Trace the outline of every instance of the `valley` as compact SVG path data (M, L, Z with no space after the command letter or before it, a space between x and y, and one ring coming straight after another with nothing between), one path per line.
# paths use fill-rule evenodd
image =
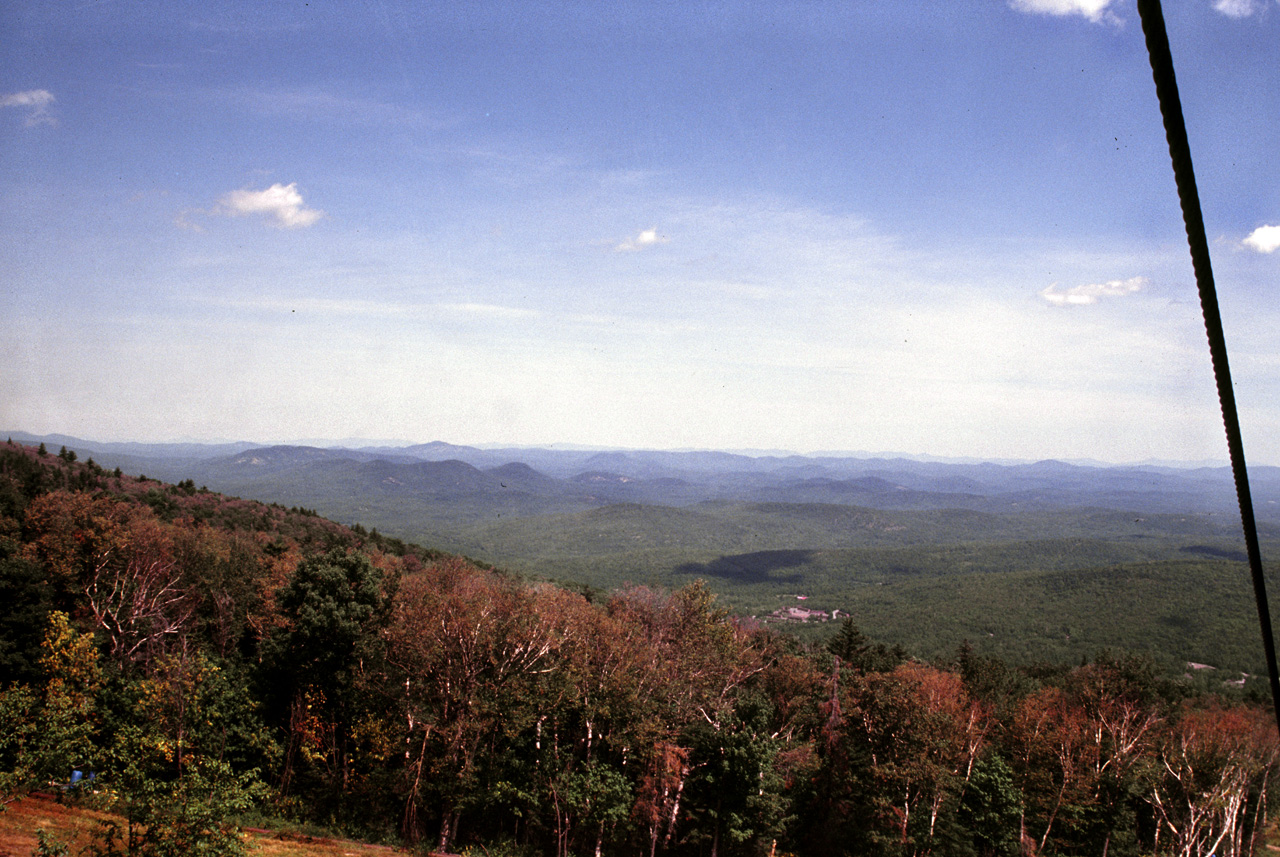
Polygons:
M1189 662L1210 664L1231 675L1264 671L1229 469L1039 463L940 462L904 459L690 452L485 449L436 443L417 446L344 448L110 444L51 437L102 464L174 482L189 480L226 494L314 510L325 517L473 559L502 569L601 595L630 583L670 589L703 579L727 609L814 640L832 634L831 622L776 619L772 614L794 607L851 616L868 635L928 658L949 657L961 643L1014 662L1078 662L1106 649L1144 651L1173 673ZM1251 474L1266 558L1280 549L1280 469L1260 467Z

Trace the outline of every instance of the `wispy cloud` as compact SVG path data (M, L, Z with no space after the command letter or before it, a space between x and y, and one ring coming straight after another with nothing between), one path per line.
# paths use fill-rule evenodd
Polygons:
M50 111L50 106L56 99L48 90L38 89L8 94L0 96L0 107L13 107L28 110L24 125L31 127L43 124L56 125L57 121Z
M442 318L467 321L525 321L542 317L544 313L528 308L480 302L436 302L385 298L360 299L278 295L274 296L255 295L251 297L220 295L195 299L197 303L226 310L280 313L300 313L313 318L357 318L437 321Z
M1068 306L1089 305L1097 303L1101 297L1120 297L1135 293L1143 289L1148 281L1145 277L1138 276L1125 280L1114 280L1103 283L1082 285L1063 290L1058 290L1056 282L1040 292L1041 296L1050 303L1057 306Z
M668 238L658 233L656 227L641 231L633 237L627 239L616 246L615 250L621 252L633 252L650 248L667 242Z
M1105 20L1115 21L1119 20L1107 10L1112 0L1009 0L1010 7L1017 11L1058 16L1078 15L1096 23ZM1219 2L1247 2L1247 0L1219 0Z
M260 214L266 216L278 226L285 228L297 228L311 226L323 216L323 211L306 207L295 183L284 185L277 183L263 190L237 190L224 195L219 201L217 212L233 216L242 216Z
M1261 12L1266 4L1260 0L1215 0L1213 7L1217 12L1232 18L1245 18Z
M476 303L443 303L435 306L438 311L479 318L518 320L536 318L542 315L538 311L522 308L492 304Z
M198 222L192 219L192 215L203 215L208 213L198 209L184 209L174 216L174 225L181 229L198 233L205 232L204 227Z
M301 22L288 21L276 22L266 20L266 16L252 16L241 14L230 14L221 20L190 20L187 25L190 30L197 32L206 32L220 34L263 34L296 32L304 29L305 25Z
M1280 248L1280 225L1264 225L1256 229L1242 241L1244 245L1260 253L1271 253Z
M243 88L214 90L212 97L238 105L257 115L294 121L339 121L345 123L423 128L437 130L457 125L460 119L433 114L392 102L358 95L354 96L315 86L286 88Z

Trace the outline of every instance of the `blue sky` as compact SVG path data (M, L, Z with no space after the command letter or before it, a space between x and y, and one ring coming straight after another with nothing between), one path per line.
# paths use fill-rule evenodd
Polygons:
M148 3L8 2L0 15L0 260L6 304L0 323L0 427L110 440L367 438L482 443L864 451L998 458L1225 459L1225 445L1188 255L1139 21L1132 5L1098 0L843 2ZM1165 9L1191 139L1250 461L1280 461L1280 4L1275 0L1183 0Z

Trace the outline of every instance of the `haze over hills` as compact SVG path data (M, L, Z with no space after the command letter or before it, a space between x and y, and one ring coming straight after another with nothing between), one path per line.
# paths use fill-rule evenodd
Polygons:
M463 554L518 573L605 592L632 582L674 588L698 579L707 580L727 607L743 615L784 616L804 595L799 634L822 633L823 618L849 614L877 638L942 655L966 639L1013 660L1077 660L1107 646L1153 650L1174 670L1180 661L1210 658L1252 672L1260 666L1233 482L1226 467L1095 466L1055 461L1004 463L697 451L484 448L435 442L399 447L334 447L238 444L102 444L76 438L13 433L14 439L72 449L83 459L174 483L186 481L231 495L314 510L325 517L425 546ZM1260 467L1250 472L1265 558L1280 551L1280 468Z
M190 478L224 492L267 490L282 495L334 494L433 498L467 507L492 504L504 514L539 514L625 503L685 506L710 500L854 505L882 509L966 508L994 513L1093 506L1148 513L1236 514L1236 501L1229 467L1144 465L1086 465L1051 460L1014 463L925 461L905 458L783 454L752 455L715 451L604 450L540 448L486 448L437 442L395 447L261 446L246 442L219 444L153 444L98 442L61 435L38 436L13 431L14 440L67 446L106 465L150 472L161 478ZM1280 521L1280 468L1257 467L1250 472L1259 518Z
M1237 502L1229 468L1082 465L1050 460L1012 464L936 462L905 459L727 453L719 451L600 450L529 448L490 449L436 442L399 447L330 447L236 444L107 444L61 436L37 437L14 432L15 439L65 445L106 465L175 482L187 479L225 493L313 509L336 520L376 528L389 535L552 576L585 557L606 565L639 551L680 549L694 554L627 559L636 574L669 574L739 553L761 550L828 550L989 540L1068 538L1144 539L1194 536L1194 544L1177 543L1171 550L1200 546L1230 557L1239 555ZM1265 536L1280 531L1280 468L1261 467L1252 472L1255 505ZM878 522L869 528L849 523L873 513Z

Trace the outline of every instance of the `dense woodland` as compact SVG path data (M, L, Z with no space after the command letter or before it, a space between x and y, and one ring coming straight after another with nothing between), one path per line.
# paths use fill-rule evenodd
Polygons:
M185 482L166 484L105 469L74 454L11 444L0 445L0 792L5 802L92 771L93 781L64 794L119 814L99 834L94 855L237 854L236 824L288 821L428 850L498 854L800 855L1247 854L1262 850L1261 834L1277 805L1277 733L1270 706L1237 693L1167 678L1148 660L1112 651L1077 665L1013 666L965 647L937 663L867 639L848 621L822 643L806 643L725 613L701 582L671 592L641 586L589 594L526 579L320 518L312 511L227 498Z

